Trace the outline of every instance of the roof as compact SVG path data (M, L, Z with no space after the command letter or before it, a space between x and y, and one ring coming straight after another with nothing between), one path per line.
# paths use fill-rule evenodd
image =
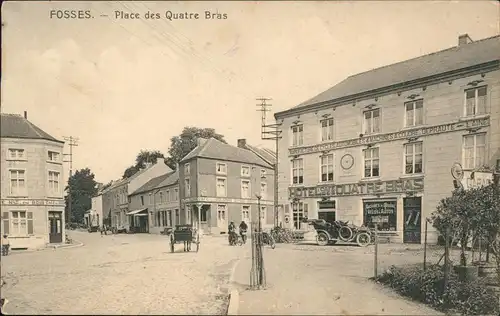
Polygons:
M261 158L265 160L268 164L274 165L276 162L276 157L275 153L271 150L270 149L261 147L261 148L253 146L246 144L245 147L249 150L253 152Z
M22 116L17 114L11 114L1 113L0 132L0 136L3 138L15 138L32 139L36 139L47 140L60 143L64 143L64 141L59 140L50 135L32 123Z
M245 163L258 165L270 168L274 168L270 164L251 151L224 143L214 138L211 138L196 147L181 160L181 163L191 159L199 157L201 158L218 159L225 161L232 161Z
M136 195L140 193L148 192L152 190L174 184L178 179L178 173L177 171L173 171L168 173L167 173L157 177L153 178L147 182L142 186L136 190L132 193L129 195Z
M292 108L295 109L309 106L315 104L348 97L357 94L412 81L478 65L499 60L500 58L500 35L439 51L408 60L371 70L351 76L329 89L310 99Z

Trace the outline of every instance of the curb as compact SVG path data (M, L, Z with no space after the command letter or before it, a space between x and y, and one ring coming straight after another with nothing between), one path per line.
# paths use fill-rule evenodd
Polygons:
M84 246L84 243L76 240L73 240L74 242L75 243L67 246L66 245L54 246L50 246L47 248L58 249L67 249L76 248Z
M20 251L15 250L10 252L9 255L17 255L29 253L33 253L50 250L50 249L54 250L59 249L69 249L74 248L81 247L85 245L84 243L76 240L73 241L77 243L76 244L72 244L67 246L66 245L56 246L47 246L43 248L28 250L18 250Z
M236 271L239 263L240 263L241 259L238 259L233 265L231 272L229 281L230 283L229 287L230 289L229 300L229 304L227 312L227 315L238 315L239 301L239 291L235 288L234 284Z

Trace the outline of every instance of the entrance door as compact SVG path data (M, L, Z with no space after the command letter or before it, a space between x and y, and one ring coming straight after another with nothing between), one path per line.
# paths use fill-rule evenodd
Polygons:
M221 234L223 232L227 232L227 219L226 221L227 212L226 205L218 205L217 210L217 225L220 230Z
M62 213L60 212L48 212L49 228L49 243L61 243L62 241Z
M410 197L403 199L404 220L403 241L405 243L414 243L421 244L421 197Z
M318 214L318 219L322 219L329 223L331 223L335 221L336 219L336 212L334 211L319 211Z

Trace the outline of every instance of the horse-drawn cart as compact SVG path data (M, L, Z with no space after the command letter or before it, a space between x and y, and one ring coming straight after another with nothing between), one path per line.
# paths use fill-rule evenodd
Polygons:
M186 225L176 225L174 231L170 235L170 246L171 252L175 252L175 244L183 242L184 246L184 251L191 251L191 245L194 243L196 246L196 252L200 251L199 250L200 244L200 238L198 230L194 227L190 224Z

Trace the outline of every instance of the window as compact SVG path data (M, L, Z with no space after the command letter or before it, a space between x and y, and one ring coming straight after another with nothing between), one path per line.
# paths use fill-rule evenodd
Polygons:
M156 213L154 225L156 227L157 227L161 226L162 222L162 211L160 211L156 212Z
M181 222L179 209L176 209L175 212L176 221L176 225L180 225Z
M169 227L173 226L172 219L172 210L168 210L167 212L166 210L166 223L165 221L164 226L168 226Z
M227 193L226 188L226 179L224 178L217 178L217 182L216 187L217 185L216 191L217 197L226 197Z
M323 182L333 181L335 179L333 178L334 172L334 163L333 154L329 154L320 157L321 178L320 181Z
M164 203L164 197L163 192L160 191L159 194L159 199L160 203ZM168 190L167 193L168 195Z
M53 171L49 171L48 174L49 187L49 191L53 194L59 195L60 191L60 173L58 172Z
M141 205L144 206L144 196L140 196L141 201Z
M174 191L174 201L177 201L179 196L178 194L178 190L177 187Z
M241 169L241 176L244 177L249 177L250 175L250 167L246 166L242 166Z
M380 109L375 109L377 110L373 110L364 112L364 134L371 134L380 132Z
M150 194L149 192L149 205L155 204L154 203L154 197L151 192Z
M266 199L267 197L267 183L261 183L260 194L262 199Z
M25 171L23 170L10 170L10 194L17 195L22 195L26 193L26 188Z
M16 236L22 236L31 235L34 233L33 228L33 213L24 211L11 211L11 223L10 228L9 235ZM8 217L8 213L6 211L3 215ZM6 225L4 221L4 230Z
M291 128L292 130L292 146L299 146L303 145L303 125L296 125Z
M185 179L185 196L188 197L189 197L191 192L190 181L189 179Z
M242 206L242 213L241 217L243 222L249 223L250 221L250 206Z
M200 222L205 222L206 224L207 220L207 209L203 208L204 207L200 206Z
M61 155L57 152L52 151L48 151L48 161L53 162L59 162L60 156Z
M226 205L217 205L217 215L218 223L225 223L226 221Z
M484 114L486 113L486 109L487 87L483 86L478 88L470 89L465 91L465 116L468 116Z
M300 224L303 220L304 219L308 217L308 210L307 206L309 205L302 203L304 202L298 202L296 203L292 203L292 208L293 224L295 229L300 229Z
M296 159L292 161L292 183L295 184L302 184L303 182L303 159Z
M217 163L216 166L216 173L219 174L227 174L227 165L223 163Z
M260 215L260 220L264 223L265 223L267 212L267 208L265 206L261 206Z
M470 135L464 136L463 148L464 164L464 169L472 169L476 168L481 167L485 164L486 134L477 134L475 135Z
M187 162L184 166L184 174L186 175L190 174L190 164L188 163Z
M405 127L409 127L421 125L423 124L423 100L416 100L418 101L414 101L405 103Z
M373 177L377 177L380 175L379 168L379 148L370 148L363 151L364 159L364 177L366 178Z
M260 177L263 178L267 177L266 176L266 170L265 169L261 169L260 173Z
M242 181L241 182L241 197L244 198L249 198L251 197L250 186L250 181L244 180Z
M405 174L415 174L423 172L423 145L422 141L417 143L407 144L404 145L405 149Z
M334 122L333 118L331 118L327 119L321 120L321 141L329 141L333 140L334 128Z
M12 160L24 160L25 158L25 153L24 149L9 149L9 156L8 158Z

